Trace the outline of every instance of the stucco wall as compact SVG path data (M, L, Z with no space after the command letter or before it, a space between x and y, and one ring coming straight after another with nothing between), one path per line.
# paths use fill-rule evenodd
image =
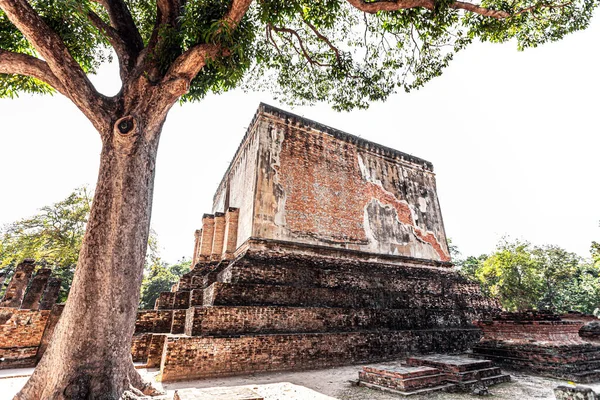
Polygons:
M213 201L213 208L212 213L219 212L225 212L227 207L232 207L239 208L239 214L237 238L237 244L238 246L252 236L252 221L255 192L256 178L257 154L259 141L256 132L256 125L252 125L236 154L215 195Z
M401 255L446 261L450 259L436 191L435 177L431 163L370 143L343 133L277 110L263 113L256 124L260 139L258 154L258 177L254 213L254 237L347 248L383 254Z

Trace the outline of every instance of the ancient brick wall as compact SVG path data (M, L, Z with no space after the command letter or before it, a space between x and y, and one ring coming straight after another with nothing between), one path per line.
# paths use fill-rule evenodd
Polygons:
M34 366L36 362L35 357L43 335L50 312L46 310L41 311L29 310L22 310L14 308L0 308L0 369L7 368Z
M166 333L170 332L173 318L173 310L139 310L137 316L135 327L135 334L148 333Z
M162 381L171 381L212 376L276 370L321 368L351 363L366 362L402 357L412 352L423 351L456 351L477 338L480 332L473 329L442 331L356 332L345 333L265 335L234 337L166 337L166 346L161 364Z
M436 189L435 176L430 162L369 142L337 130L263 104L254 119L214 197L213 213L226 211L228 207L240 208L237 238L238 247L251 237L320 245L365 251L378 254L401 255L425 259L449 261L449 254Z

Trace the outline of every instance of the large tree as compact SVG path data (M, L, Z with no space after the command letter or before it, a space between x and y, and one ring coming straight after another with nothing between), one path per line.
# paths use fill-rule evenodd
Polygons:
M244 82L270 88L292 102L328 101L337 109L364 107L371 101L384 99L399 88L412 89L439 75L455 53L476 39L499 42L515 39L521 49L557 39L587 26L598 0L485 0L478 2L451 0L116 0L0 0L0 96L13 96L21 92L48 93L57 91L71 100L90 121L102 139L100 169L94 199L69 298L52 342L18 399L117 399L125 390L143 386L130 360L129 347L133 332L149 229L156 156L161 129L169 110L175 102L201 99L209 91L225 91ZM119 94L109 97L98 92L88 78L102 62L112 57L109 47L117 56L122 84Z

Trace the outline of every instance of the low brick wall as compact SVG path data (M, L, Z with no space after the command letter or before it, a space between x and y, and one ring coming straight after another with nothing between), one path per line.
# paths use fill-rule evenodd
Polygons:
M206 337L168 336L161 366L161 378L163 382L260 371L321 368L354 363L365 363L399 358L410 354L422 352L451 352L464 351L479 339L480 332L476 329L442 329L388 332L361 332L314 334L280 334L216 338Z
M49 310L36 311L32 310L24 310L13 308L0 308L0 369L17 367L34 366L36 361L35 357L43 335L50 312Z
M171 330L173 315L173 310L140 310L138 312L135 327L135 334L146 333L169 333Z
M149 348L152 336L152 333L143 333L141 334L136 334L133 336L131 350L132 358L134 362L146 362L148 357Z

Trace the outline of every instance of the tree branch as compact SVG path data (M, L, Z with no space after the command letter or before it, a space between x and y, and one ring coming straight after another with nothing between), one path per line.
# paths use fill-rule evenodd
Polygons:
M403 9L418 8L425 8L433 10L435 6L435 0L380 0L369 2L362 0L347 0L352 6L366 13L374 14L380 11L395 11ZM462 9L480 15L497 19L503 19L529 12L533 12L538 9L545 8L553 9L566 7L574 2L571 2L554 5L543 3L538 4L525 8L514 13L482 7L476 4L460 1L455 1L448 6L453 9Z
M327 37L320 33L314 25L307 21L308 20L303 19L303 21L315 34L321 41L325 42L328 46L335 54L336 58L338 62L341 62L341 57L339 49L335 46L333 44Z
M433 0L404 0L390 1L384 0L369 2L362 0L347 0L352 6L366 13L374 14L380 11L395 11L403 9L417 8L421 7L433 10L435 5Z
M111 117L107 113L108 100L97 92L80 66L71 55L59 35L48 26L26 0L0 0L0 7L5 13L9 20L14 24L46 62L50 70L64 88L64 94L83 112L99 131L105 128Z
M129 71L133 64L127 43L122 39L117 30L105 22L96 14L90 10L87 13L88 18L91 22L100 32L106 36L109 42L114 49L119 61L120 71L120 75L123 83L126 79Z
M136 26L129 9L123 0L95 0L107 10L111 25L116 31L121 39L125 44L130 60L134 63L144 46L143 40Z
M293 47L300 56L305 58L311 65L316 65L320 67L330 67L332 64L325 64L313 59L306 48L302 39L296 30L284 27L278 27L268 24L269 28L278 33L288 33L296 38L300 47L301 53L297 50L293 42L289 39L282 36L282 38L286 39L291 46Z
M35 78L48 84L61 93L65 95L65 89L61 83L52 72L48 66L48 64L42 60L29 55L7 51L0 49L0 74L22 75Z
M205 65L207 60L219 56L225 56L229 54L229 50L223 48L218 44L199 44L189 49L177 58L165 76L164 81L169 81L175 79L187 79L191 81ZM227 27L231 32L235 30L248 10L253 0L232 0L231 7L221 21L223 25Z

